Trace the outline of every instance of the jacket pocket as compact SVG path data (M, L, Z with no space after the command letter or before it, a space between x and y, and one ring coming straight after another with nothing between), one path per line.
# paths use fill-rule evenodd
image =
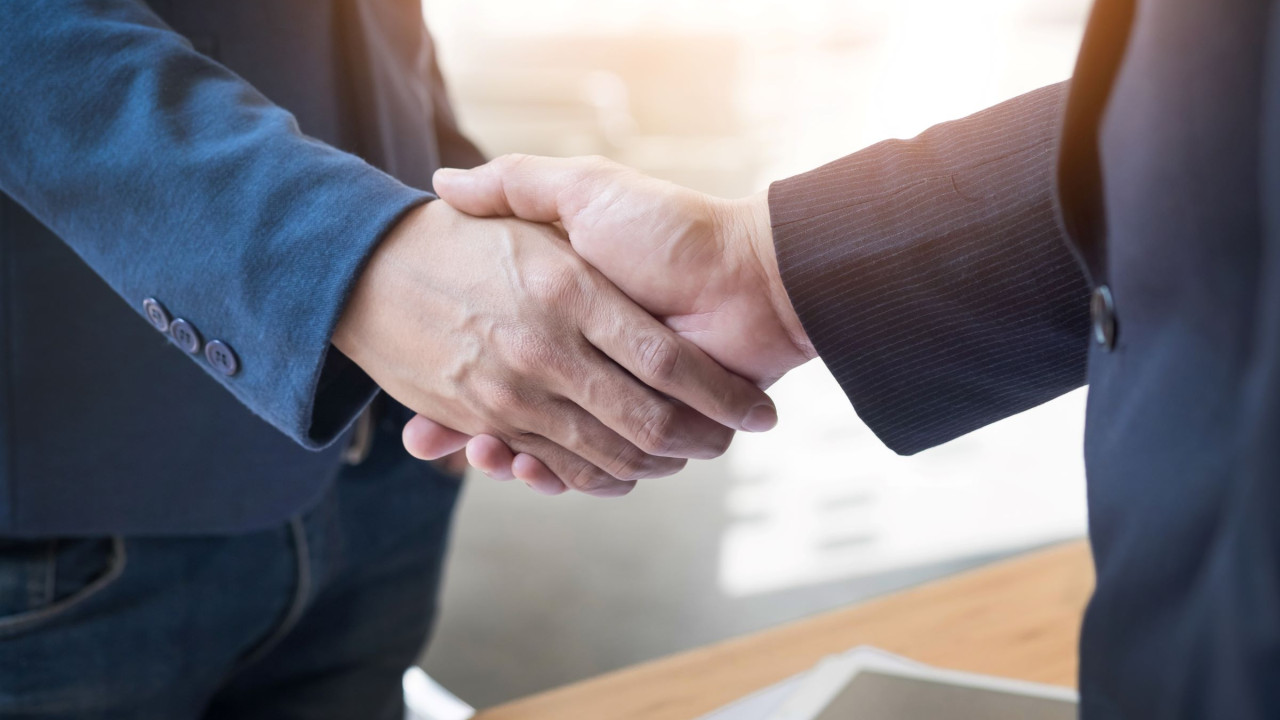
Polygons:
M61 618L118 580L124 571L127 559L125 541L119 537L87 539L19 540L0 540L0 639L31 631Z

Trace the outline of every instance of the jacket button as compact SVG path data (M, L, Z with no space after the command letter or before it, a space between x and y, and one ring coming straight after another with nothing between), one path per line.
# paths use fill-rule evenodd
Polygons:
M224 375L229 377L235 375L239 369L238 359L233 350L226 344L219 340L212 340L205 347L205 356L209 364Z
M1111 350L1115 345L1117 325L1113 296L1110 288L1106 285L1101 285L1094 290L1091 301L1092 330L1094 339L1097 344L1107 350Z
M155 298L148 298L143 301L142 307L148 320L155 328L161 332L167 332L169 329L171 317L167 310Z
M195 327L184 319L178 318L170 322L169 333L178 346L189 353L195 354L200 352L202 342L199 334Z

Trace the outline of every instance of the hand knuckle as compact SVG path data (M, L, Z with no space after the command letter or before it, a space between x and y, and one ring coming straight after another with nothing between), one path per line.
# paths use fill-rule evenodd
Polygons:
M630 444L624 443L616 453L608 468L609 472L617 479L623 481L634 481L643 479L650 474L652 465L649 456Z
M529 160L529 155L518 153L507 153L496 158L493 162L500 169L506 171L512 170Z
M477 389L479 404L491 414L504 415L514 409L523 407L526 401L516 386L508 381L496 379L481 383Z
M659 403L652 406L642 414L637 434L637 445L648 453L662 455L672 451L678 436L677 429L678 418L675 410L669 403Z
M588 493L598 490L612 483L613 479L604 472L589 464L583 463L572 472L567 480L567 484L572 488L581 492Z
M530 294L540 301L547 305L558 306L577 300L582 294L582 279L579 273L567 266L545 271L533 275L529 281Z
M549 369L559 367L563 360L561 352L543 335L531 331L521 333L512 340L511 355L511 361L514 367L523 373L528 374L534 373L543 374Z
M680 345L669 336L652 334L641 339L638 348L638 362L643 378L652 383L666 384L674 379L680 359L681 350Z

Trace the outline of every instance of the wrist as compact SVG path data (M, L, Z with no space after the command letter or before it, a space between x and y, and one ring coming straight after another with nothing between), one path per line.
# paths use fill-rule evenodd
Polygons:
M405 246L412 244L412 236L417 233L429 206L436 203L425 203L408 211L386 231L384 235L372 248L355 281L334 329L331 344L358 365L364 367L367 346L372 340L370 334L378 324L376 315L385 310L384 304L375 298L379 284L386 284L396 280L392 276L400 262L397 257Z
M782 279L774 243L767 192L761 193L729 203L728 222L722 224L726 232L722 241L726 247L736 246L748 255L749 261L756 268L779 324L784 330L797 350L807 359L816 358L816 353L795 310Z

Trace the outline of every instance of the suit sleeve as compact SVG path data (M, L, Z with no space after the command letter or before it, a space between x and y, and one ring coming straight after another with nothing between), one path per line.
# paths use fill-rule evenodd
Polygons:
M372 381L330 347L330 338L350 289L372 247L406 210L431 198L352 157L301 134L292 116L268 101L238 76L196 52L138 0L28 0L6 4L0 27L0 187L62 238L137 311L147 297L159 298L171 313L191 321L207 340L220 339L235 349L241 369L230 378L214 372L200 355L192 357L250 409L305 446L317 449L333 441L377 390Z
M1085 383L1088 340L1088 285L1057 219L1053 169L1067 84L1040 89L963 120L934 127L913 140L884 142L801 176L773 184L769 199L775 243L783 281L810 339L864 421L888 447L904 455L918 452L1049 400Z

